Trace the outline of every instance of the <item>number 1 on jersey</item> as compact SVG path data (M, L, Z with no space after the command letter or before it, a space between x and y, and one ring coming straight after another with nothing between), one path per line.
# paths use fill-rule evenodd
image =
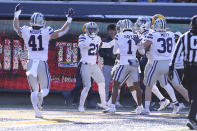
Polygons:
M128 52L126 53L131 54L132 54L132 48L131 50L132 46L132 40L130 40L127 42L129 47L128 48Z
M31 36L28 42L29 47L32 47L32 51L41 51L45 49L42 47L42 35L40 35L36 38L39 40L39 48L35 48L37 47L36 42L36 40L35 35L31 35Z

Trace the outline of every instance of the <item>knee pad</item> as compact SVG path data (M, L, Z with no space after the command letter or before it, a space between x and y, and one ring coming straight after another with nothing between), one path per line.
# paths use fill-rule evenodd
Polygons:
M49 94L49 89L45 88L43 89L41 89L42 96L45 97Z

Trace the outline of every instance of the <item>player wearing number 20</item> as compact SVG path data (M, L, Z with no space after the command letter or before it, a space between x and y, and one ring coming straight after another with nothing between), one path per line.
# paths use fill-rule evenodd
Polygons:
M87 97L89 90L91 86L91 77L95 80L98 85L98 89L101 101L101 102L102 103L97 105L102 108L106 108L106 104L105 87L105 82L103 74L99 67L96 63L98 54L98 51L101 46L102 41L101 40L101 39L97 34L99 30L99 29L96 23L94 22L88 22L86 26L86 33L79 36L78 45L80 49L81 54L81 58L80 62L82 63L81 70L82 81L83 85L83 89L81 93L80 99L80 103L78 108L79 112L83 112L85 111L84 106L85 101Z
M48 57L48 50L49 42L51 39L55 39L64 35L68 30L72 20L72 15L73 17L74 13L73 9L69 9L67 17L67 21L63 26L61 29L57 30L54 31L51 27L45 27L45 20L44 15L38 12L33 13L31 17L30 24L30 26L26 26L20 27L19 24L19 16L21 12L21 8L18 4L15 9L13 25L14 29L18 34L23 39L28 51L28 57L27 70L26 74L27 76L28 82L31 88L31 100L33 107L35 111L35 117L41 118L42 116L41 112L40 111L42 107L42 102L44 97L48 95L50 87L50 80L51 80L49 72L47 63ZM39 83L40 85L41 90L39 92Z

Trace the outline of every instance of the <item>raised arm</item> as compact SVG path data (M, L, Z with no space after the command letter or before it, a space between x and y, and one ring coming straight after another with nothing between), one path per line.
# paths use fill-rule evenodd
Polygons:
M61 29L55 30L53 34L52 34L50 39L56 39L62 36L67 33L68 29L69 31L69 26L71 25L72 19L74 15L74 11L71 7L68 11L67 17L67 21L65 23L62 27Z
M22 9L21 11L21 7L19 3L15 8L14 16L13 25L14 30L15 30L20 37L22 37L21 30L20 32L19 19L19 14L20 16Z

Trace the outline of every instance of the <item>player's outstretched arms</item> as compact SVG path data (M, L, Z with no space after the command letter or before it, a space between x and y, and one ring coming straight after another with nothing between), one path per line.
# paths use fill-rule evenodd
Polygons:
M13 25L14 30L15 30L20 37L22 37L21 30L20 32L19 20L19 16L21 13L22 9L19 3L15 8L14 16Z
M67 33L68 29L69 31L69 26L71 25L72 19L74 15L74 10L71 8L69 8L67 16L67 20L65 24L63 25L61 29L55 30L53 34L51 35L51 39L56 39L62 36Z

